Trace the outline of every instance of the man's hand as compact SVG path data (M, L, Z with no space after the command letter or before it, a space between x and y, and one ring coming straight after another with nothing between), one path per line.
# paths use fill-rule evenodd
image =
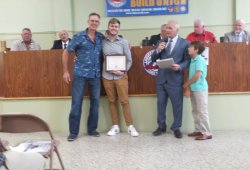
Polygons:
M172 70L176 71L180 70L180 65L178 64L172 64L171 67Z
M186 81L183 86L183 88L184 88L188 87L190 83L188 82L190 81Z
M64 72L63 77L63 79L68 85L70 82L71 81L69 72Z
M183 95L187 97L190 97L191 95L190 89L191 88L187 87L183 89L184 93L183 91L184 94Z
M184 96L189 97L191 96L191 94L189 86L190 85L190 81L186 81L183 86L183 90Z
M158 46L157 49L158 54L159 53L166 47L166 43L165 42L161 42Z
M111 71L111 73L117 75L117 76L121 76L125 74L125 72L118 70L116 71Z

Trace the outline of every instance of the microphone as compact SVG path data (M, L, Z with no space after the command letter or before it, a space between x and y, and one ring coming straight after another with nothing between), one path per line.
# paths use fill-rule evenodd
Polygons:
M162 42L165 42L165 48L164 49L167 47L168 39L169 38L164 38L166 39Z
M165 38L165 39L158 41L157 45L158 44L157 46L158 46L162 43L164 42L165 43L165 47L163 49L157 50L159 54L160 53L164 50L166 49L168 41L168 38ZM157 47L157 48L158 48L159 47Z

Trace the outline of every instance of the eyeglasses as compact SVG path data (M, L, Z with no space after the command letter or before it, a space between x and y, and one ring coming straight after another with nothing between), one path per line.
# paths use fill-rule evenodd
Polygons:
M95 23L99 23L99 20L89 20L90 22Z

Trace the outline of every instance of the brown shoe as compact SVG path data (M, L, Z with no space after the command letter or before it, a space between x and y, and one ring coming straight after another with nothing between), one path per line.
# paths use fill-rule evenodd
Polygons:
M195 137L204 135L200 132L193 132L188 134L189 137Z
M199 140L203 140L212 139L212 135L208 135L202 134L204 135L198 136L194 139Z

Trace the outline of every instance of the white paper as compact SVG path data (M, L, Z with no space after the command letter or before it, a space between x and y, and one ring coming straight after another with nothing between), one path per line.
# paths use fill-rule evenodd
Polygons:
M20 152L25 152L29 153L34 152L32 153L37 152L42 152L40 153L47 152L50 150L51 146L51 141L36 141L28 140L30 141L26 141L21 143L14 147L9 146L11 147L9 148L13 151Z
M107 56L106 60L107 64L106 62L107 67L106 65L106 70L126 70L126 56Z
M202 55L205 60L207 65L209 65L209 47L205 47L205 49L201 55Z
M173 63L174 65L174 61L173 58L167 58L169 59L165 59L159 60L160 59L156 60L157 65L161 68L170 68Z

